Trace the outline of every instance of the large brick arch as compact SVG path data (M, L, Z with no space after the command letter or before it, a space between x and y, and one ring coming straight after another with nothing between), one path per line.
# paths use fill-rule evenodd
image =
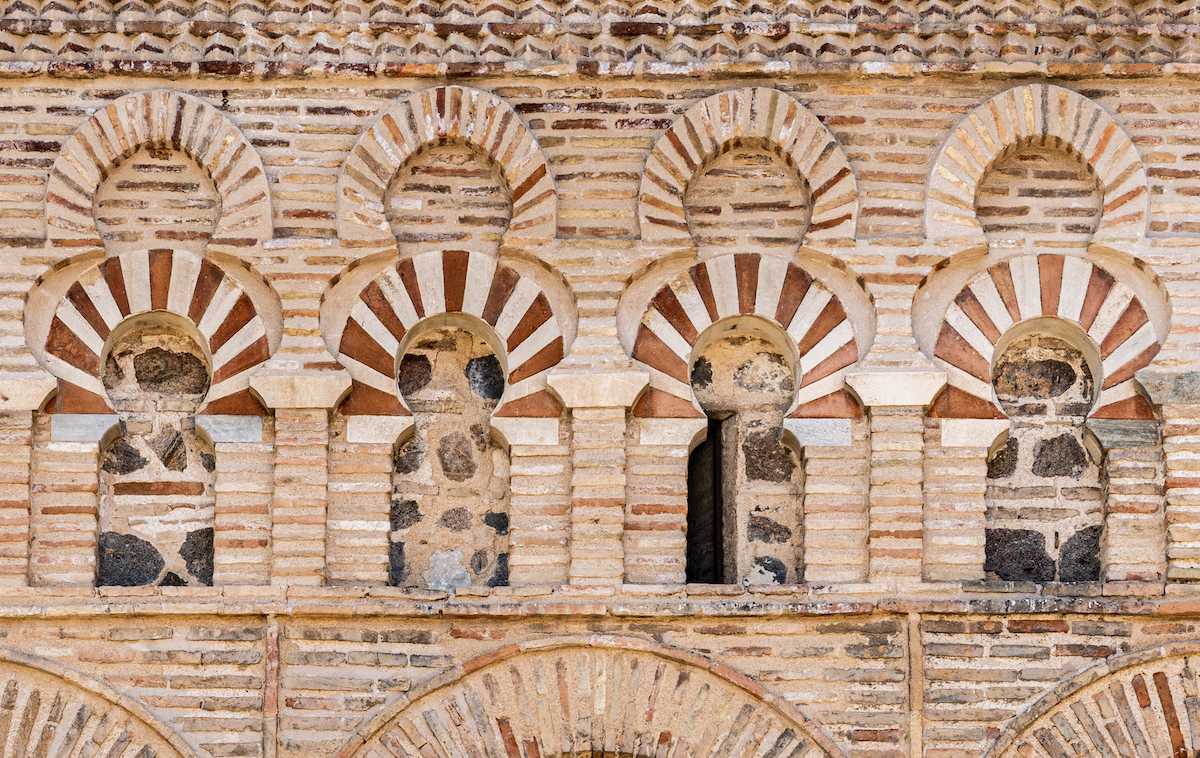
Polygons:
M7 738L9 724L15 725L15 738L8 742L5 754L11 758L68 758L73 755L118 756L132 758L197 758L197 753L176 733L158 721L146 708L97 681L50 661L7 648L0 648L0 720ZM19 729L20 724L37 725L37 729Z
M51 170L46 193L46 233L54 245L74 249L87 245L100 246L100 237L92 211L94 194L109 171L143 147L160 146L181 150L195 160L211 177L221 198L221 213L211 244L239 247L273 237L270 190L260 156L242 132L223 113L192 95L167 90L153 90L122 96L100 109L74 132L61 149Z
M1109 244L1139 239L1147 233L1149 198L1146 173L1137 150L1129 136L1100 105L1075 92L1054 85L1032 84L1012 88L992 98L962 119L938 151L928 179L925 225L928 240L965 240L972 244L985 242L975 210L976 189L991 164L1011 150L1044 138L1054 146L1081 155L1097 174L1105 202L1095 240Z
M1083 758L1089 756L1140 756L1144 758L1171 758L1195 755L1200 748L1194 735L1200 734L1200 710L1195 705L1200 669L1200 642L1190 641L1119 655L1084 670L1050 690L1010 723L984 758Z
M48 280L42 285L64 292L51 308L26 309L26 335L34 355L47 370L62 381L102 398L106 395L100 377L103 347L110 333L126 318L157 311L170 312L192 321L212 357L212 385L205 401L211 402L248 390L250 374L270 357L273 345L267 326L252 296L239 282L210 261L192 253L175 250L141 250L109 258L83 269L69 284Z
M1138 393L1134 372L1148 365L1160 349L1166 330L1157 328L1147 307L1131 287L1104 267L1081 257L1051 254L1016 256L986 268L958 290L945 310L935 341L923 347L948 373L948 391L964 393L982 402L971 405L995 407L991 375L993 351L1004 333L1017 324L1034 318L1055 317L1078 326L1093 342L1101 360L1101 395L1092 415L1103 418L1135 418L1149 409Z
M338 232L342 239L393 243L393 238L384 210L384 198L388 185L410 156L425 146L449 140L461 140L482 150L499 164L510 193L512 216L506 237L528 242L543 241L555 237L557 218L557 197L548 165L535 138L508 104L490 93L458 86L442 86L415 93L393 103L374 125L361 134L343 167L338 186Z
M466 755L506 758L517 755L564 756L594 756L719 755L743 758L840 758L844 755L826 733L784 701L748 677L700 655L641 640L600 635L584 638L560 638L506 647L457 666L401 698L361 727L338 754L338 758L366 758L370 756L425 756L447 758Z
M820 248L826 243L854 238L858 203L856 180L845 153L833 135L810 110L785 93L764 87L750 87L713 95L691 107L658 139L646 162L639 193L639 221L643 242L658 245L691 245L691 240L683 204L687 186L704 166L740 140L756 140L779 152L808 182L814 199L811 221L803 240L804 244Z
M840 298L805 269L784 259L750 252L722 255L698 263L660 288L645 309L632 349L632 357L650 369L650 393L661 394L654 403L670 415L697 416L689 375L693 348L701 334L714 323L735 316L757 316L778 326L795 343L800 363L795 404L801 407L842 391L846 371L858 361L871 338L852 320Z

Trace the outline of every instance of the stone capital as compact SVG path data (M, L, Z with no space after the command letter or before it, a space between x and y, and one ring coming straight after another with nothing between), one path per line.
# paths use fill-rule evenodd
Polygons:
M946 372L935 370L919 370L917 371L861 371L847 374L846 382L855 392L863 403L869 407L921 407L929 405L947 381Z
M644 371L623 370L611 372L571 372L551 373L547 379L547 384L568 408L607 408L628 407L632 405L649 382L649 374Z
M274 409L281 408L306 409L333 408L351 385L351 378L344 369L337 371L326 371L308 374L261 374L251 377L250 386L267 407Z
M25 375L0 375L0 411L37 410L57 387L57 379L44 370Z

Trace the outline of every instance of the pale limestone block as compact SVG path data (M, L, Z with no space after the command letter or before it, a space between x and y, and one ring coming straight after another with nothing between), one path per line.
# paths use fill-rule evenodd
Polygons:
M919 407L928 405L946 383L947 377L945 372L932 370L906 371L887 371L848 373L845 381L857 394L864 404L870 407Z
M621 408L631 406L649 382L649 373L641 371L622 371L605 373L551 373L547 379L547 384L561 399L566 406L572 408Z
M559 418L536 418L492 417L491 422L492 427L501 433L509 445L527 445L548 446L557 445L559 441Z
M347 425L346 438L349 443L356 444L394 444L400 435L414 424L413 416L386 416L360 415L347 417Z
M232 443L262 443L263 431L263 420L260 416L208 415L196 417L196 422L209 436L213 442Z
M118 424L119 420L117 414L56 414L51 417L51 439L57 442L97 442L109 429Z
M989 447L998 436L1009 429L1010 423L1008 419L941 419L941 445L945 447Z
M684 419L642 419L638 421L640 428L640 445L667 445L688 446L695 437L708 426L708 418L686 418Z

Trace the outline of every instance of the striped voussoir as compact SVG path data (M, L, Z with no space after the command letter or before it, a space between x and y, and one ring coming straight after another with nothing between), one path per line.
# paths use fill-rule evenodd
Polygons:
M358 138L343 167L338 186L338 212L339 236L346 240L387 241L393 237L385 212L384 199L388 186L405 162L424 145L460 140L480 149L498 163L507 182L513 214L506 236L523 240L545 240L555 237L557 220L557 199L551 172L535 138L509 104L488 93L464 87L444 86L422 91L399 100Z
M1200 752L1200 704L1197 674L1200 670L1200 656L1195 652L1196 643L1181 643L1162 650L1141 651L1120 656L1086 670L1052 690L1020 716L987 754L987 758L1089 758L1093 756L1136 756L1140 758L1187 758ZM1170 648L1191 649L1189 653L1170 654Z
M272 214L268 183L259 154L241 131L219 110L190 95L163 89L124 95L99 110L70 136L57 156L47 183L46 206L47 237L64 248L102 244L93 214L93 199L102 180L113 167L145 146L157 146L183 150L211 176L221 199L221 212L211 243L240 247L273 237Z
M713 95L690 108L657 141L648 158L640 185L639 218L642 240L652 244L691 245L691 238L683 204L686 187L707 163L741 141L760 142L779 152L808 182L812 192L813 212L803 243L820 248L823 242L851 239L855 235L857 206L856 179L841 145L815 115L789 95L774 89L751 87Z
M829 758L843 755L828 737L808 722L775 706L760 686L750 680L736 682L718 675L700 659L687 662L646 651L580 645L512 654L475 669L463 666L471 673L415 699L382 723L348 758L456 758L460 756L511 758L518 756L628 756L721 756L727 758Z
M983 245L983 233L975 211L976 191L988 168L1007 151L1042 139L1080 154L1096 173L1103 191L1104 203L1096 241L1115 241L1141 238L1145 234L1149 210L1146 172L1132 139L1098 104L1077 93L1053 85L1031 84L1007 90L970 112L945 141L936 158L929 179L925 218L927 239L974 238Z
M796 344L800 359L797 405L802 405L842 390L845 371L860 358L854 328L839 299L800 267L781 258L739 253L715 257L696 265L660 289L650 303L638 331L632 355L651 370L650 387L684 400L690 407L693 397L689 375L692 347L705 329L719 320L738 315L756 315L779 325Z
M510 389L505 393L505 403L528 395L545 387L545 373L564 358L564 337L559 318L539 284L489 255L465 251L433 251L405 259L385 269L365 286L351 308L338 347L338 358L355 380L396 397L396 361L403 336L421 320L440 314L460 312L480 318L497 332L507 353Z
M1015 257L994 265L973 278L948 307L935 345L934 358L948 371L948 384L993 404L991 366L995 345L1010 327L1028 319L1046 316L1058 317L1079 326L1097 347L1102 363L1101 392L1095 416L1108 416L1107 410L1138 395L1133 373L1149 364L1161 346L1142 303L1129 288L1104 269L1080 257L1044 254Z
M45 344L44 357L45 367L58 378L101 396L105 395L100 376L102 347L110 332L126 318L154 311L167 311L191 320L203 337L212 356L212 386L206 398L210 402L248 388L251 371L271 356L265 325L248 293L213 263L190 253L168 250L133 251L106 260L84 271L58 302Z

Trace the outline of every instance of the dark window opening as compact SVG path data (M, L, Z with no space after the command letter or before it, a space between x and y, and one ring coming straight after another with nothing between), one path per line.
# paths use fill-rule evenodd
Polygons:
M724 546L723 541L723 502L721 421L710 419L706 439L690 454L688 470L688 497L686 579L688 583L723 583Z

